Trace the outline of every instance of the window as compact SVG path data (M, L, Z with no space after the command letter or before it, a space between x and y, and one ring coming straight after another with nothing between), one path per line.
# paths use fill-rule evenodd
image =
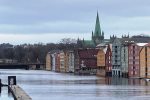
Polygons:
M135 54L135 50L133 50L133 54Z
M133 61L133 64L135 64L135 61Z
M115 59L116 58L119 56L115 55Z
M64 67L64 62L62 60L60 63L61 67Z
M131 71L131 75L133 75L133 71Z
M115 63L117 63L117 60L115 60Z
M133 64L132 61L129 61L129 64Z
M136 70L135 72L135 76L137 74Z
M145 69L146 73L148 70L147 66Z

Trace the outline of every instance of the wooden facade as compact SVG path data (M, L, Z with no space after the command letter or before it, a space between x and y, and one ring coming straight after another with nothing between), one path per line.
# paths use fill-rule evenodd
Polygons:
M60 72L69 72L69 55L68 51L60 51L59 55L60 57Z
M110 43L107 48L106 54L105 59L106 57L106 76L112 76L112 45Z
M74 52L72 51L67 52L69 53L68 56L69 56L68 60L68 64L69 70L68 68L69 72L74 72L75 67L74 69L75 65L74 62L75 64L75 59Z
M51 54L49 53L47 53L46 58L46 70L50 71L52 69L51 66Z
M106 54L107 47L103 48L100 48L97 54L97 73L95 73L99 76L105 77L106 75L106 69L105 71L106 67L106 58L105 54Z
M55 70L56 72L60 72L60 55L58 51L55 55L55 62L56 60L55 66Z
M83 74L81 73L86 74L96 74L97 64L97 56L96 58L98 51L98 49L90 48L86 49L80 49L78 50L79 58L79 62L80 72L78 73L80 73Z
M80 60L79 62L80 58L79 60L79 54L77 49L75 50L74 51L74 72L75 74L79 74L80 72L80 66L79 64Z
M105 67L105 53L104 49L100 49L98 52L97 57L97 66L100 67Z
M147 61L147 65L146 68L147 66L147 71L146 72L147 78L150 78L150 42L147 46L147 56L146 57Z
M146 52L146 47L143 47L140 52L140 76L141 78L145 78L146 76L146 66L147 68L146 64L147 62L145 58L146 58L146 54L145 56Z
M69 52L67 51L64 52L65 56L64 54L65 62L65 72L69 72Z
M121 67L122 77L128 77L128 43L123 43L121 49Z
M121 44L121 40L117 38L113 41L112 46L112 76L122 76L121 67L121 49L122 45Z
M64 67L66 67L65 64L65 54L62 50L60 53L60 72L66 72L66 68Z
M79 49L71 51L60 51L48 53L46 57L46 70L50 70L58 72L72 72L76 74L96 74L99 76L121 76L125 77L123 75L134 78L150 78L150 44L142 43L131 43L131 42L127 44L120 44L120 42L119 40L115 40L115 42L112 46L111 44L103 46L104 47L98 48L93 48Z
M145 45L141 50L140 53L140 77L143 78L150 78L150 44Z
M140 54L140 51L142 47L143 46L135 43L131 43L133 44L129 44L128 49L128 54L129 52L128 57L129 62L127 63L129 63L128 68L128 73L129 77L133 77L138 78L140 77L140 56L139 58Z

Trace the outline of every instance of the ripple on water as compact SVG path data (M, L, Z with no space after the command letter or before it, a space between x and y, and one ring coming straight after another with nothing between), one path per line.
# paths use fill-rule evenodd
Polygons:
M0 75L7 84L7 76L10 75L16 75L17 77L17 82L33 99L34 100L71 100L121 100L149 100L150 94L150 83L148 83L142 80L136 79L129 79L131 80L120 78L102 78L94 76L82 76L66 74L52 72L46 71L37 71L29 70L31 71L23 70L2 70Z

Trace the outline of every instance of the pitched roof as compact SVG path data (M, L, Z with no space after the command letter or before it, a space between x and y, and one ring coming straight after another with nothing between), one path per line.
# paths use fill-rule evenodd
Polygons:
M135 43L139 46L144 46L149 43Z
M84 46L95 46L95 43L91 40L84 40Z
M148 43L144 46L150 46L150 43Z

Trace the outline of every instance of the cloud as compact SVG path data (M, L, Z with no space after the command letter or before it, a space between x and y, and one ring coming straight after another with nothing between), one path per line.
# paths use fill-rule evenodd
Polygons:
M150 21L149 16L150 18L150 5L149 7L150 1L148 0L143 1L141 0L87 0L12 0L14 1L6 0L0 0L0 34L16 34L20 35L29 34L45 34L49 33L49 34L53 35L53 33L79 33L91 33L92 30L94 30L96 14L97 10L99 11L99 15L101 23L102 31L103 29L106 34L107 39L108 38L110 34L114 33L115 34L119 34L131 32L132 34L149 32L150 30L148 26L150 26L149 21Z
M0 43L8 43L15 44L15 45L27 43L27 44L30 43L32 44L37 43L58 43L62 40L61 39L65 38L78 39L80 37L81 39L85 38L83 39L90 39L91 35L91 33L82 33L78 34L72 33L55 33L47 34L49 33L41 34L12 34L14 33L8 34L2 33L0 34L1 40L0 38Z

